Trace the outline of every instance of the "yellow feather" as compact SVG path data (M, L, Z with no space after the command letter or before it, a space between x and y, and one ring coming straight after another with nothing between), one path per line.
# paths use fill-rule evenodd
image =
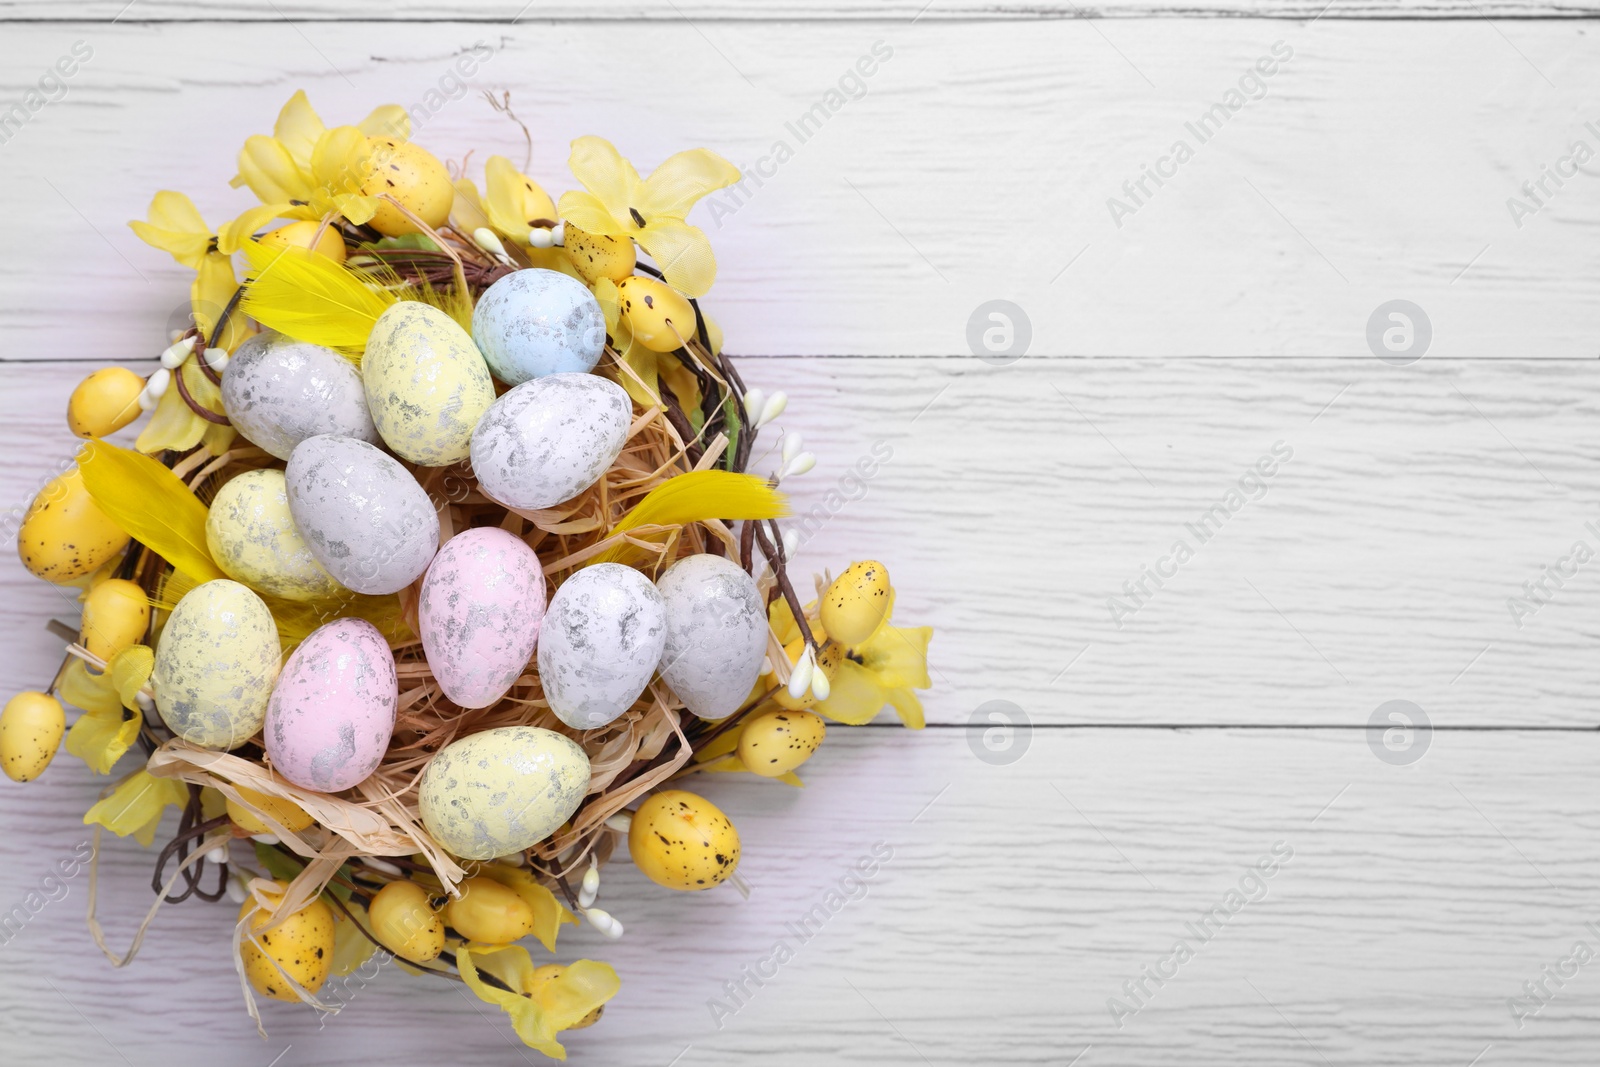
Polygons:
M93 439L80 450L78 462L85 486L98 507L128 534L190 577L201 582L224 577L209 553L205 531L208 509L171 470L152 457Z
M394 297L365 285L358 274L323 256L298 247L266 248L251 240L242 247L251 267L241 305L246 313L267 327L295 339L332 348L357 349L363 348L378 317L394 302Z
M708 519L766 519L788 515L787 498L758 476L717 470L702 470L678 475L652 490L613 527L611 533L616 534L644 526L682 525ZM621 561L631 551L629 546L621 543L590 561L596 563Z

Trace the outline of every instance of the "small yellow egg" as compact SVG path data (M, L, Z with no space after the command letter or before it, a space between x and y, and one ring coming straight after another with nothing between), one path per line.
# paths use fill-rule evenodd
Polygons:
M541 990L547 984L560 978L566 968L563 964L545 964L535 969L528 981L524 990L525 994L538 1001ZM566 1030L584 1029L598 1022L604 1010L604 1005L599 1005L576 1022L564 1028Z
M855 562L834 580L821 600L820 615L822 624L835 640L848 647L859 645L871 637L888 617L892 604L892 590L887 569L880 561Z
M94 372L81 381L71 394L68 405L67 419L70 430L79 437L96 438L108 436L136 420L142 412L137 400L145 385L145 379L127 368L109 367Z
M324 228L319 220L299 220L264 233L259 239L259 245L272 248L296 247L310 249L338 263L343 263L347 256L343 237L336 226L330 225Z
M527 935L533 928L534 916L531 908L516 891L487 877L480 876L466 879L459 885L463 895L449 900L444 907L444 918L447 924L468 940L492 944L510 943Z
M65 728L65 715L61 702L43 692L27 691L12 697L0 712L0 766L12 781L25 782L37 778L50 764L59 747Z
M282 797L264 794L241 786L235 786L236 790L252 807L276 820L283 828L293 832L299 832L311 826L314 821L311 815L294 802ZM278 831L264 822L251 810L230 798L226 802L226 812L234 824L251 834L272 834Z
M53 582L66 582L94 572L128 544L129 536L101 511L90 496L78 468L74 466L48 483L35 498L24 515L17 539L19 556L29 571L40 578Z
M126 579L109 579L93 587L85 598L82 616L80 642L92 653L108 663L119 652L145 639L150 617L150 605L145 593L139 585Z
M683 891L695 891L713 888L734 873L740 858L739 834L729 819L705 798L685 791L669 790L649 796L634 813L629 832L629 850L635 864L649 879L666 888Z
M826 732L824 721L812 712L774 709L763 712L750 718L742 728L737 753L747 769L760 776L775 778L792 771L808 760L822 742Z
M454 188L447 169L439 159L415 144L386 138L368 138L375 170L360 189L364 196L391 196L434 229L446 223L454 198ZM417 226L391 203L381 200L369 224L385 236L392 236L420 232Z
M433 909L428 891L414 881L400 880L385 885L373 898L368 910L374 936L387 948L402 958L414 963L425 963L439 956L445 945L445 925L439 914Z
M615 282L621 282L632 276L637 259L635 246L631 238L589 234L568 223L564 227L564 242L566 254L581 279L590 287L603 277Z
M673 352L696 334L695 311L688 299L666 284L653 278L635 276L624 279L618 286L622 312L636 340L647 348L659 352Z
M245 973L253 988L264 997L295 1003L299 999L284 981L278 966L309 993L316 993L330 976L335 942L335 920L331 908L319 897L288 917L282 924L265 933L253 933L272 921L268 914L259 910L248 926L260 948L247 938L240 943ZM240 920L257 908L254 900L247 899L239 912ZM279 900L286 886L279 882L278 892L268 896Z
M839 644L825 645L826 635L820 628L812 626L813 635L819 643L819 651L814 669L821 669L831 680L845 651ZM785 686L779 688L772 698L781 708L798 711L813 706L817 699L812 689L808 687L799 699L792 697ZM803 638L797 638L784 647L791 666L797 663L805 648Z

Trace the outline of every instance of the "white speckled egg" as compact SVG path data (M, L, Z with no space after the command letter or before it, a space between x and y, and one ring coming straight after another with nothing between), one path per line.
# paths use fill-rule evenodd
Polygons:
M587 373L569 373L540 378L513 388L498 399L481 420L471 442L471 466L485 495L513 508L536 509L551 507L573 498L598 480L612 464L626 442L633 406L624 390L609 380Z
M640 695L660 661L666 637L665 607L659 591L641 572L621 564L604 563L582 568L566 580L552 597L542 629L538 650L538 666L544 694L555 714L570 727L584 731L607 725L627 710Z
M606 327L604 316L595 298L583 283L561 272L532 267L499 278L480 298L474 310L472 335L495 377L512 386L547 375L569 372L587 372L595 366L605 345Z
M462 860L487 860L519 852L546 838L574 814L589 789L590 763L582 747L562 734L536 727L515 726L486 730L452 742L433 756L419 784L419 808L426 829L439 844Z
M366 594L390 594L404 588L423 574L438 548L439 516L425 491L398 461L367 442L330 435L309 438L294 449L285 473L291 514L315 557L344 587Z
M730 559L708 554L697 554L683 558L671 566L656 583L665 604L667 634L660 670L664 681L694 714L707 719L720 719L738 709L759 676L768 645L768 619L753 578Z
M275 621L262 598L236 581L220 579L200 584L181 599L166 622L158 642L151 681L157 707L166 726L183 739L208 748L229 750L246 743L261 729L272 688L279 671L280 643Z
M295 785L323 792L338 792L352 787L374 772L387 748L395 722L398 699L398 683L393 655L379 630L365 619L343 618L324 625L306 637L287 660L273 690L265 716L264 747L274 769Z
M369 411L360 373L350 361L328 348L292 340L270 332L249 338L232 356L222 376L221 394L225 412L244 438L286 461L299 441L321 434L336 434L376 443L379 438Z
M466 530L447 541L432 561L421 586L418 611L420 635L429 666L445 695L459 706L472 709L487 707L502 698L529 663L536 645L546 605L544 576L537 554L521 539L497 526Z
M378 433L394 452L410 462L426 466L445 466L467 458L472 431L496 397L489 370L468 333L446 313L420 301L404 300L392 305L378 319L368 341L361 368L367 404Z
M268 595L298 602L339 594L342 588L316 559L294 523L289 507L285 474L272 468L245 472L231 479L217 492L209 510L206 525L207 546L218 565L230 577Z

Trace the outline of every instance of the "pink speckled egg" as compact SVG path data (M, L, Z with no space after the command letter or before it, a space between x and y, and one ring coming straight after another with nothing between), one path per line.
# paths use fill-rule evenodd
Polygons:
M467 530L451 538L440 548L421 585L418 613L420 634L429 667L446 696L465 709L490 707L504 695L527 666L533 654L546 608L545 582L537 554L515 535L494 526Z
M386 750L396 721L398 685L393 655L379 630L364 619L342 618L312 632L289 657L278 678L267 709L264 730L266 752L274 768L295 785L323 792L336 792L352 787L374 772Z

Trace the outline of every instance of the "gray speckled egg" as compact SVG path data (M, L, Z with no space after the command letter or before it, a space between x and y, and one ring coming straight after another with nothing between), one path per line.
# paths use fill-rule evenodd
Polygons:
M430 669L446 696L461 707L473 709L488 707L503 697L531 660L547 604L542 567L535 551L516 536L496 526L468 529L446 541L434 558L421 585L418 607L419 634Z
M339 594L343 589L317 560L294 523L289 507L285 474L273 468L244 472L225 483L212 501L206 523L207 546L218 565L230 577L266 594L294 601L306 601Z
M395 593L420 577L437 551L440 528L438 515L430 499L405 467L371 444L345 437L327 435L308 439L295 448L285 471L291 515L314 556L343 586L366 595Z
M564 273L534 267L506 275L488 287L474 309L472 336L494 376L512 386L551 374L589 371L596 365L605 345L606 327L604 316L595 298L584 284Z
M656 583L665 604L667 635L660 667L662 678L691 712L705 719L719 719L735 711L748 695L759 676L768 645L768 620L754 579L730 559L708 554L695 554L675 562Z
M375 443L380 439L369 412L360 373L350 361L330 349L289 339L274 333L263 333L249 339L233 354L222 376L221 394L225 413L245 438L280 459L287 460L300 440L322 434L336 434Z
M337 792L354 786L375 771L387 749L396 719L399 687L393 654L378 629L364 619L342 618L315 629L289 656L271 694L264 723L264 746L275 770L295 785L323 792Z
M279 667L280 647L278 631L269 609L259 596L238 582L220 578L197 586L181 599L166 622L157 645L151 683L160 717L176 735L197 745L227 751L246 743L260 730Z
M380 315L368 340L361 368L367 404L378 433L394 452L411 463L427 466L445 466L466 459L473 430L496 396L488 368L467 332L444 312L420 301L402 300Z
M500 503L514 508L535 509L551 507L573 498L598 480L616 459L626 441L633 408L623 388L608 380L585 372L552 375L524 383L501 396L484 415L471 439L471 465L482 491Z
M419 783L419 810L428 833L443 847L462 860L487 860L520 852L549 836L577 810L588 790L591 768L585 750L564 735L537 727L515 726L486 730L452 742L433 756Z
M641 694L659 664L666 637L665 607L659 591L641 572L620 564L606 563L582 568L566 580L551 599L542 627L538 648L538 666L544 694L555 714L567 725L583 731L607 725L627 710Z

